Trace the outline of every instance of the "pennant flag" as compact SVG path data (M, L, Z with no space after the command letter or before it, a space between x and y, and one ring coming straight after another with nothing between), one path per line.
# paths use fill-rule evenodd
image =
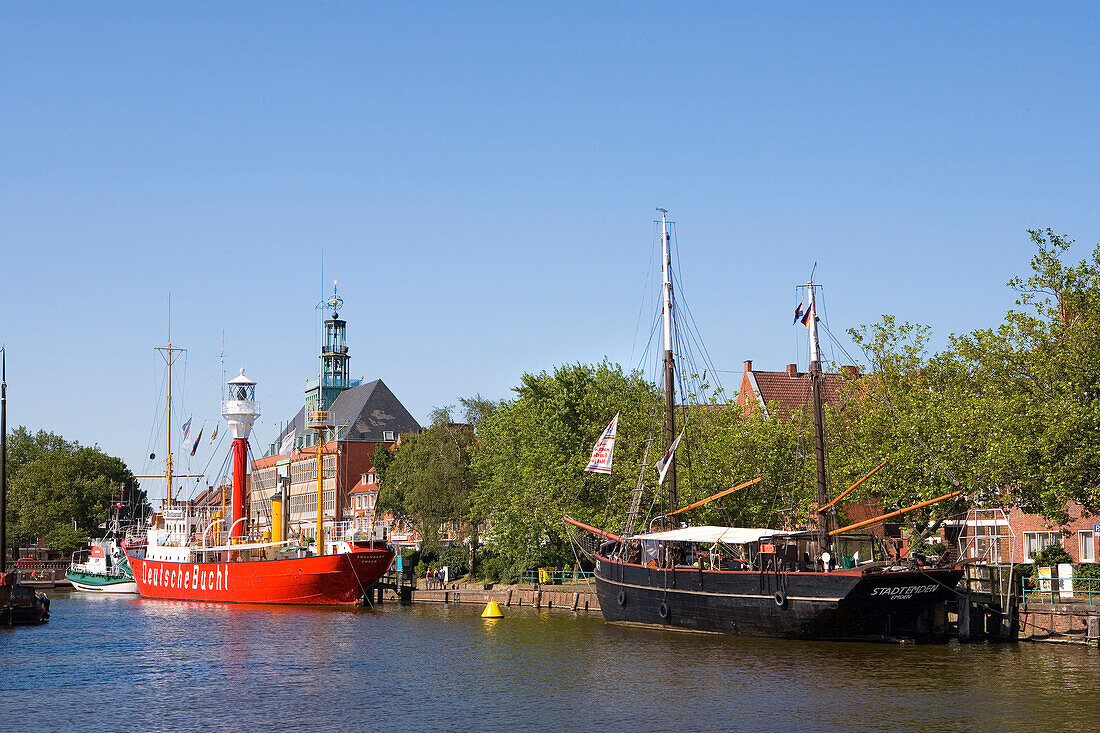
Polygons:
M280 445L279 454L288 456L292 454L295 437L295 430L290 430L283 438Z
M182 426L182 435L181 442L185 444L189 437L192 419L190 417Z
M683 430L680 435L676 438L663 458L656 464L659 474L659 480L658 485L663 484L666 474L672 462L673 457L678 446L684 434Z
M793 325L798 323L802 317L804 313L802 309L802 303L800 302L795 310Z
M205 426L205 422L201 427L194 441L189 454L193 457L195 454L199 443L201 439L203 430Z
M618 411L595 445L588 464L584 470L603 474L611 474L613 455L617 432L617 422L619 418Z
M105 522L98 525L99 530L100 529L106 529L107 525Z
M808 328L813 321L816 317L814 313L815 309L814 305L812 303L811 305L804 314L801 319L802 324Z
M219 428L219 427L220 426L216 425L212 433L210 438L210 442L213 442L217 436Z

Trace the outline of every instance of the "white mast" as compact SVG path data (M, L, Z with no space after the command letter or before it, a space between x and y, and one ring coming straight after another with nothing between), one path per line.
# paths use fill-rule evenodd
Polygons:
M673 353L672 316L673 296L669 239L667 227L666 210L658 209L661 214L663 315L664 345L664 366L666 413L665 419L666 447L671 450L675 440L675 365ZM672 454L667 472L668 486L668 513L674 512L678 505L676 466L676 456Z
M664 348L666 352L672 352L672 292L670 252L666 218L667 211L662 208L657 210L661 213L662 268L663 326Z

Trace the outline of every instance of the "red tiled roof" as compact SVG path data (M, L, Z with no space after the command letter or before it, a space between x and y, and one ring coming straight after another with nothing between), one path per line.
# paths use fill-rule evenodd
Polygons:
M772 416L782 419L788 419L793 409L812 406L810 379L808 372L798 372L794 365L790 365L786 371L762 371L747 369L744 376L742 392L752 390L758 394L739 394L738 402L743 405L754 403L759 404L757 398L763 401ZM832 373L824 374L823 398L826 403L839 408L844 404L838 389L847 379L844 375ZM752 388L753 380L758 391Z
M378 484L376 483L372 484L364 483L361 478L349 492L349 494L362 493L378 489Z

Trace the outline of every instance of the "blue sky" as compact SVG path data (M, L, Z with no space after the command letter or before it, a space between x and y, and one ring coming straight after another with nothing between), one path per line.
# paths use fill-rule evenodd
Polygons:
M1099 240L1100 11L1090 4L384 3L10 3L0 8L0 338L8 346L9 424L48 429L123 457L136 473L155 469L146 459L163 369L152 348L166 341L171 292L173 343L189 348L179 384L184 411L213 422L218 414L219 350L224 332L226 367L255 377L265 413L255 433L262 447L301 404L304 381L316 371L317 317L322 280L340 279L354 376L382 377L418 418L467 394L506 398L522 373L604 358L629 364L652 251L654 208L664 206L676 222L684 291L717 368L737 372L746 358L765 369L804 359L790 323L795 287L817 262L833 332L888 314L931 325L938 337L996 324L1013 300L1003 283L1026 268L1031 252L1025 229L1048 226L1078 240L1077 258ZM209 463L205 445L191 468Z

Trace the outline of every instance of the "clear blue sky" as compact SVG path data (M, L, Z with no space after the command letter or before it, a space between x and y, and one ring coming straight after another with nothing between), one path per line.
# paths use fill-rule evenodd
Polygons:
M677 222L684 290L717 368L740 371L743 359L776 370L800 357L791 323L795 286L817 261L834 332L888 314L931 325L938 337L996 324L1013 301L1003 282L1026 269L1031 252L1025 228L1049 226L1078 240L1078 258L1100 239L1100 58L1100 11L1095 4L737 3L8 3L0 11L0 340L8 345L9 424L48 429L123 457L136 473L158 467L145 464L162 367L152 348L165 342L171 292L173 342L188 348L182 409L212 423L218 412L218 353L224 331L226 365L255 377L265 413L255 432L260 449L301 405L304 381L315 373L322 250L327 280L340 279L354 376L383 379L418 418L467 394L506 397L523 372L605 357L628 364L653 243L654 208L663 205ZM206 465L205 445L191 469Z

